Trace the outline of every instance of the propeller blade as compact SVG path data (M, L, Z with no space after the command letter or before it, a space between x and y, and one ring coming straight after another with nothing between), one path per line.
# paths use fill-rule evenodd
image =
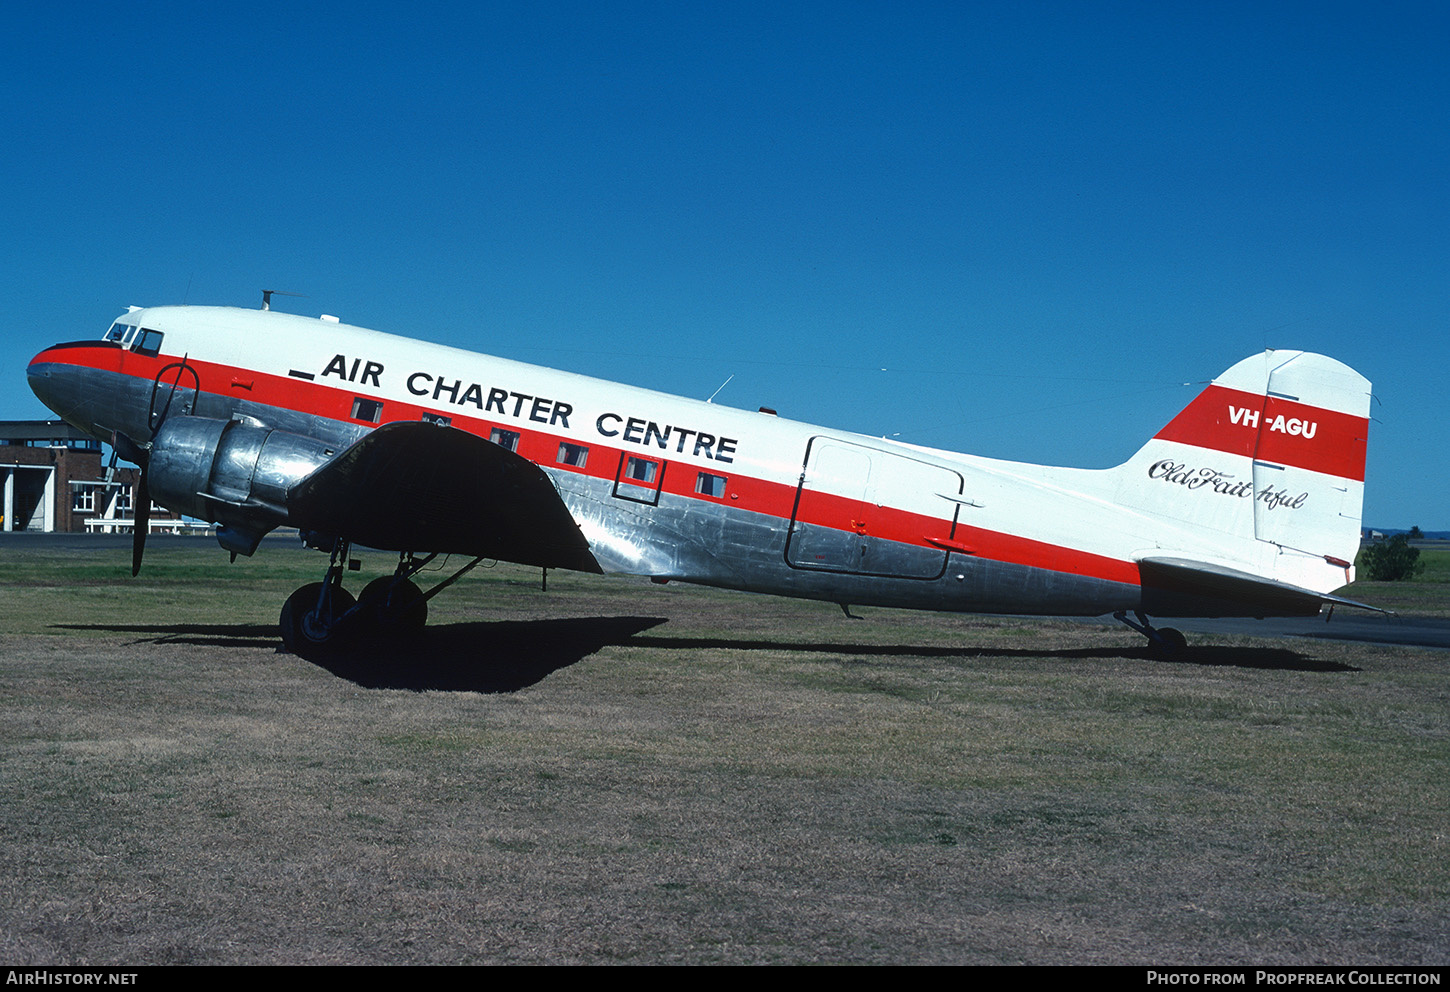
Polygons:
M142 468L134 496L133 507L134 511L132 576L138 576L140 569L148 530L151 504L146 470Z
M149 445L144 447L122 432L113 432L112 439L113 456L118 453L123 458L138 465L144 469L149 464Z

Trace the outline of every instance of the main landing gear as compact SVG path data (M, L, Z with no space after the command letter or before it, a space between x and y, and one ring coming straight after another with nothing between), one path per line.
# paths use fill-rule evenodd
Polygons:
M329 652L364 634L404 636L418 633L426 624L429 600L485 560L476 557L442 582L423 592L411 578L438 558L436 553L417 558L412 552L401 553L394 575L381 577L368 583L357 598L343 588L341 579L348 566L350 543L340 540L333 542L329 563L323 581L302 586L289 596L282 608L279 622L283 642L288 651L304 657Z
M1137 622L1128 618L1126 610L1120 610L1113 614L1114 618L1145 635L1148 639L1148 651L1155 658L1170 658L1180 655L1187 647L1186 637L1177 629L1168 627L1154 628L1142 612L1134 611Z

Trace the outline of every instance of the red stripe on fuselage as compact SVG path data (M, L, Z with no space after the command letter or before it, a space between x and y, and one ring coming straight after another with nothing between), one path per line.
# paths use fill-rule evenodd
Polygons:
M1156 435L1157 439L1182 443L1363 482L1368 428L1367 418L1336 412L1276 396L1265 396L1212 384Z
M234 400L237 380L251 383L246 401L369 428L379 425L351 417L354 397L377 399L383 403L383 422L416 421L425 413L449 417L451 425L487 439L495 427L519 433L517 453L540 466L608 481L620 479L621 460L626 454L662 463L661 492L790 520L829 527L917 547L945 551L940 541L971 548L974 557L1134 585L1140 584L1137 564L1004 533L953 523L952 519L919 514L814 490L797 513L798 486L743 475L730 463L672 461L669 451L618 448L599 441L550 433L534 428L525 408L521 419L487 420L459 414L456 407L441 408L374 396L351 388L188 358L187 365L196 371L203 392ZM93 348L57 347L41 352L31 363L68 364L152 381L165 366L177 364L180 358L147 356L99 346ZM726 476L729 484L723 497L705 496L696 491L697 472ZM584 467L557 463L560 442L586 446L590 451Z

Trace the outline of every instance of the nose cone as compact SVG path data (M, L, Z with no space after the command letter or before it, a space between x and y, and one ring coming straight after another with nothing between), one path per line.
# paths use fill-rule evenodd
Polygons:
M32 392L52 411L73 426L95 436L94 418L97 411L97 403L103 392L96 371L76 362L75 353L68 351L66 346L57 346L43 351L32 359L27 368L27 379Z
M27 367L27 379L32 392L51 410L69 422L68 412L73 406L62 383L63 375L57 376L57 367L49 350L42 352L33 358Z
M34 357L27 368L27 377L31 390L49 409L76 428L100 440L109 441L114 432L123 432L132 437L149 437L148 406L152 383L149 379L136 379L122 374L123 353L119 347L98 341L84 341L52 346Z

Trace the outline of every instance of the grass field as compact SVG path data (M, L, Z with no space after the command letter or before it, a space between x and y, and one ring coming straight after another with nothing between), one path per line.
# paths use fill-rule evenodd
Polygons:
M0 962L37 963L1446 963L1450 958L1450 703L1446 652L1315 642L1197 637L1183 661L1152 662L1124 627L868 610L851 622L835 606L555 573L541 593L537 573L507 567L472 574L435 601L430 629L408 645L372 645L326 668L280 652L274 625L282 598L321 569L318 554L279 548L229 567L220 552L173 549L156 540L140 579L127 577L128 552L0 551ZM1450 598L1450 568L1440 561L1412 588L1351 587L1354 598L1443 617ZM356 584L389 567L378 554Z
M1347 588L1346 596L1410 616L1450 617L1450 550L1423 550L1419 557L1424 569L1413 581L1382 582L1358 582Z

